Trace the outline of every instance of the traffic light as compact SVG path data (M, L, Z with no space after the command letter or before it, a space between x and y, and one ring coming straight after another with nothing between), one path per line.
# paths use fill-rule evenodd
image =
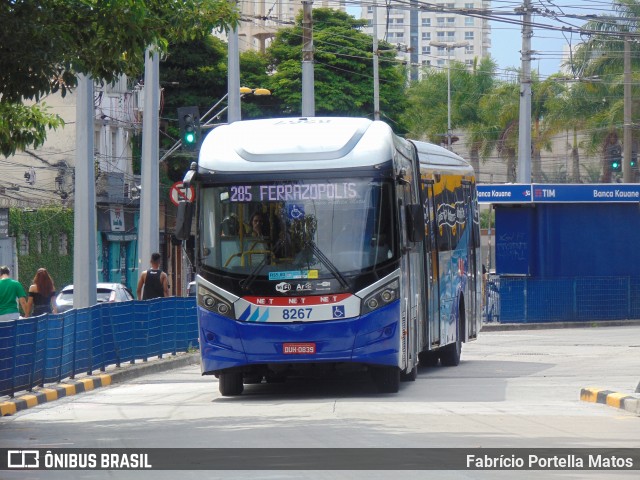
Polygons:
M613 172L621 172L622 168L622 150L620 145L613 145L609 147L609 160L612 173Z
M199 142L200 140L200 121L199 110L197 106L191 106L187 107L178 107L178 116L181 136L182 148L189 150L194 150Z
M637 161L637 153L636 151L632 151L630 163L631 168L633 169L637 169L638 164Z

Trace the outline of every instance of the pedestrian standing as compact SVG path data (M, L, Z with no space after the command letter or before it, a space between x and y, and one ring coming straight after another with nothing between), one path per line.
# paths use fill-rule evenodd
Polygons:
M0 322L15 320L20 317L20 311L18 307L18 301L27 318L28 314L26 295L24 289L20 283L10 277L10 269L6 266L0 266Z
M157 252L152 254L150 262L151 268L143 272L140 277L137 287L137 300L145 300L162 297L168 297L169 295L167 274L160 269L160 263L161 255Z
M48 272L45 268L39 268L33 279L32 284L29 288L27 304L27 309L30 316L36 316L49 313L57 313L57 308L55 303L56 293L53 281Z

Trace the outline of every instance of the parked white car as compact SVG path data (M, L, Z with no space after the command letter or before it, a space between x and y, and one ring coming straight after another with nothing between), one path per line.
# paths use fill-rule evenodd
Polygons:
M134 296L128 287L119 283L97 283L97 303L114 302L122 302L134 300ZM56 302L58 313L63 313L73 308L73 297L74 289L73 285L68 285L61 290L56 299Z

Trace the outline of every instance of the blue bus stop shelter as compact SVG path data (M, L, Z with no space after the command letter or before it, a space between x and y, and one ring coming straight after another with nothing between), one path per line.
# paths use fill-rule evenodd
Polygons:
M495 211L495 262L499 286L500 307L499 320L504 323L564 321L586 321L640 318L640 184L505 184L503 185L478 185L478 202L492 204Z

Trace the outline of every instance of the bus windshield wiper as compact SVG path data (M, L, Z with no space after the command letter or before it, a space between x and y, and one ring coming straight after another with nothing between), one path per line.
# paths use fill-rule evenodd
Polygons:
M330 272L339 282L343 288L347 289L349 285L346 279L343 275L324 253L320 250L312 239L305 242L305 248L310 248L313 253L320 261Z

